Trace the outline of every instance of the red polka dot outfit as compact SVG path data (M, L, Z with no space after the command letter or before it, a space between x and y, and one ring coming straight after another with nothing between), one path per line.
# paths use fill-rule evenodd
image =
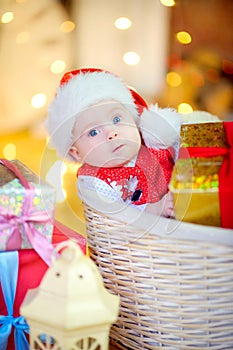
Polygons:
M122 198L124 201L131 200L133 204L138 205L157 202L167 193L170 179L174 163L174 148L164 149L156 149L148 148L143 145L140 150L134 166L129 166L109 168L101 168L95 167L85 164L80 167L77 176L81 175L92 176L104 181L112 187L113 182L119 188L121 188ZM136 184L134 188L130 187L130 182L132 179L136 180Z

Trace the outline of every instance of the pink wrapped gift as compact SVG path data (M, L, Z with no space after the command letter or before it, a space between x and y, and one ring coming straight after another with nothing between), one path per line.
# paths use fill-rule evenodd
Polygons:
M33 248L42 256L45 245L48 251L49 245L52 252L52 246L51 244L54 221L55 190L31 171L19 161L9 161L1 158L0 163L0 250L11 250L28 249Z

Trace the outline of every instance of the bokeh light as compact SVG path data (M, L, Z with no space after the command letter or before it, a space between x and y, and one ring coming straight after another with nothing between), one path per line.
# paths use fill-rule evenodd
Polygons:
M9 159L7 160L11 160L16 159L16 145L13 143L8 143L8 145L7 143L3 149L3 154L4 158Z
M191 105L187 103L183 103L185 102L181 103L178 106L178 112L182 114L186 114L194 112L193 111L193 109Z
M126 63L128 65L132 66L136 65L140 62L141 58L140 58L139 54L133 51L128 51L130 52L126 52L123 56L123 60L125 64Z
M222 69L225 73L229 74L233 74L233 62L229 60L225 59L222 62Z
M217 83L220 79L220 76L218 70L214 68L210 68L206 69L205 75L207 80L213 83Z
M175 5L175 1L173 0L160 0L160 3L165 6L167 7L171 7Z
M65 70L66 66L66 64L64 60L55 60L50 66L50 71L55 74L59 74L63 72Z
M187 44L191 43L192 39L191 35L187 32L185 31L181 31L177 33L176 36L178 41L183 44Z
M27 31L21 31L23 32L19 32L16 37L16 43L19 44L23 44L29 41L30 35L31 34Z
M66 33L72 32L75 28L75 23L72 21L66 20L68 21L64 21L61 25L60 28L61 32Z
M203 74L201 72L195 71L190 74L190 80L192 85L196 87L200 87L204 86L205 82Z
M121 17L117 19L114 23L114 24L117 29L124 30L128 29L132 26L132 22L129 18L125 17Z
M10 11L3 13L1 17L1 21L4 25L5 24L12 22L14 18L14 13Z
M31 104L33 108L38 109L44 107L47 101L47 98L45 94L43 93L38 93L34 95L31 100Z
M180 75L181 74L179 74L175 72L168 72L166 76L166 80L168 85L173 87L177 87L177 86L181 85L182 81L182 79Z

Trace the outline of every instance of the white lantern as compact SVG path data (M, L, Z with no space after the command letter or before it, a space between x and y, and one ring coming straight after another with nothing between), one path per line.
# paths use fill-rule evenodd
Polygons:
M97 267L89 257L85 256L79 247L71 241L61 243L57 248L60 249L66 245L57 259L53 259L53 264L47 271L44 276L39 287L33 290L29 290L20 308L20 312L26 319L30 328L30 345L31 349L45 350L49 349L58 350L107 350L109 345L109 332L112 323L116 321L119 309L119 297L108 292L105 288L100 274Z

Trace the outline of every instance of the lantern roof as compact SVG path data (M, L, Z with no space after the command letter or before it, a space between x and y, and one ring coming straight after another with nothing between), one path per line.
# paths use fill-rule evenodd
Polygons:
M71 241L68 241L67 245L56 260L53 259L53 264L47 271L44 276L39 287L28 292L20 310L21 314L26 317L28 321L32 320L63 329L73 329L81 327L111 323L115 322L117 317L119 306L119 297L110 293L105 289L102 278L98 269L94 262L88 257L84 255L78 245Z

